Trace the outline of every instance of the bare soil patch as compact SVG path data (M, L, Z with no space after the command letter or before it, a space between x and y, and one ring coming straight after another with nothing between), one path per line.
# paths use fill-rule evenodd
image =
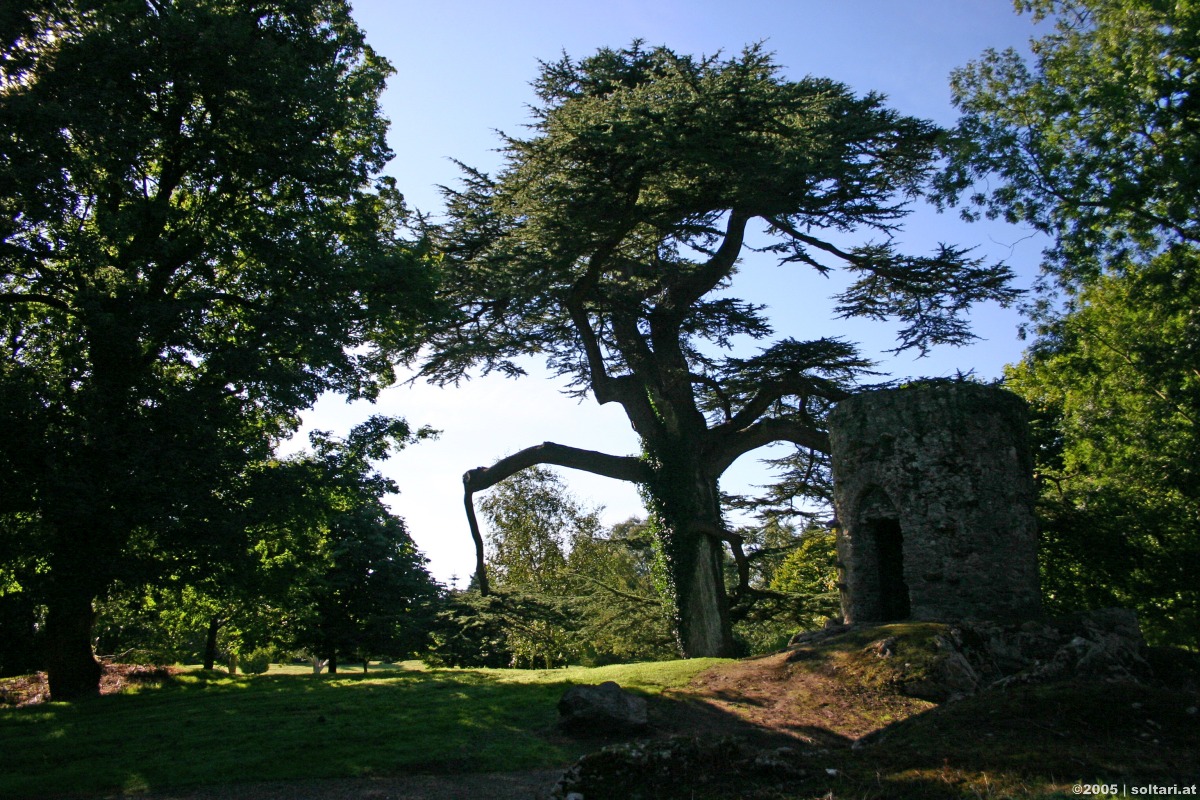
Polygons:
M775 744L782 737L813 746L845 746L895 722L932 708L934 704L848 681L842 674L847 667L814 651L796 650L753 658L701 672L687 688L664 693L663 700L691 709L692 719L681 713L677 724L667 723L670 733L696 735L699 731L742 736Z
M104 663L100 689L101 695L118 694L128 686L136 684L157 683L184 670L178 667ZM46 672L37 673L0 680L0 704L20 707L43 702L49 698L49 688Z

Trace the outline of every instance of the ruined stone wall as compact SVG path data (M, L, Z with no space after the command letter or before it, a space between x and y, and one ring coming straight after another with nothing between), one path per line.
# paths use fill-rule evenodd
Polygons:
M961 382L927 382L906 388L865 392L841 402L829 417L835 501L839 522L838 550L843 572L843 609L847 623L899 619L1008 619L1038 615L1040 605L1036 550L1035 495L1024 402L1005 390Z

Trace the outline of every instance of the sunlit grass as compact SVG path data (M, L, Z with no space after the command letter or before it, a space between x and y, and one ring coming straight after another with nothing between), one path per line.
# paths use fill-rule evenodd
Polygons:
M110 792L251 781L355 776L407 772L509 771L565 765L587 748L553 735L557 702L566 685L613 681L650 695L684 683L716 659L649 664L536 671L502 670L427 670L416 663L372 666L368 674L353 670L315 677L308 666L274 669L261 676L230 676L220 672L187 671L159 685L79 703L56 703L0 710L0 798L35 798L70 792Z

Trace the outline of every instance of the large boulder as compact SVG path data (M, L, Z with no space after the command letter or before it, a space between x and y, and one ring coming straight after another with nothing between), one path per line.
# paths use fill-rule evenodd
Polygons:
M635 733L645 729L648 723L646 700L624 691L615 682L610 681L597 685L584 685L571 687L559 701L560 725L566 731L578 734L612 734Z

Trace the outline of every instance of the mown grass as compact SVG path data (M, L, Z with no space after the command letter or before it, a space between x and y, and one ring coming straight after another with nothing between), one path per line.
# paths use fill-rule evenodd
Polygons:
M76 703L55 703L0 710L0 798L40 798L60 794L148 790L253 781L364 776L374 774L514 771L564 765L589 748L554 735L557 701L568 685L615 680L624 687L651 694L685 683L716 660L700 660L547 671L390 669L319 676L281 672L251 677L231 677L222 673L188 672L153 686L141 686L122 694Z

